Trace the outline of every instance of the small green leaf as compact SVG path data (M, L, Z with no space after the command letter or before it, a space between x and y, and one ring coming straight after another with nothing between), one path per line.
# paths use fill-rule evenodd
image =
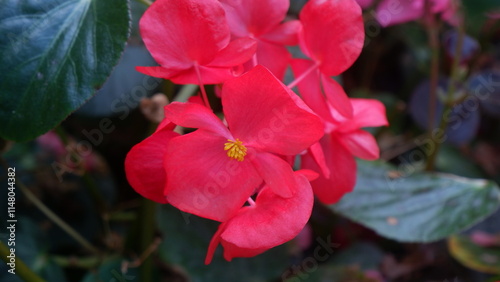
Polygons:
M500 247L482 247L473 243L468 237L456 235L457 236L451 236L448 240L448 247L452 256L459 262L468 267L478 271L493 274L500 274Z
M130 20L128 0L103 1L97 0L28 0L24 1L7 0L2 2L0 13L0 52L2 56L0 83L0 136L6 139L21 141L30 140L54 127L91 97L95 91L103 84L122 53L129 33Z
M252 258L236 258L229 262L225 261L222 256L222 249L220 245L210 265L205 265L204 261L209 243L218 226L217 222L205 219L182 212L168 205L162 205L158 211L158 224L160 229L164 235L163 241L159 248L160 256L169 263L179 266L185 270L192 281L214 282L223 281L269 281L270 279L279 278L283 274L290 262L287 253L286 246L282 245L274 248L262 254Z
M358 166L358 173L357 184L354 191L346 195L339 203L329 206L334 210L351 219L372 228L382 236L404 242L427 242L439 240L461 231L480 221L498 209L500 205L500 191L497 185L493 182L481 179L469 179L448 174L429 173L417 172L407 167L403 170L382 162L373 162L359 161Z

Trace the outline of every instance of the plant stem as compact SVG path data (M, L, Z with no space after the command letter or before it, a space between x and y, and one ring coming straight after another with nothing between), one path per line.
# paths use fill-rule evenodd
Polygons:
M19 188L26 197L44 214L54 223L62 229L76 241L92 253L98 255L100 254L99 250L96 248L76 231L53 212L41 201L21 182L20 182L16 178L16 182Z
M439 134L445 134L446 127L448 122L447 118L454 105L452 101L456 90L456 86L459 82L460 70L460 64L464 38L465 34L464 23L462 22L457 27L459 32L457 44L454 51L454 58L451 71L451 76L449 82L446 96L446 100L444 104L444 108L441 117L439 127ZM435 142L435 148L430 155L427 161L426 168L427 171L430 171L434 170L436 158L441 146L442 142Z
M72 257L56 256L51 256L50 258L57 264L62 267L73 267L87 269L92 269L98 267L102 261L101 257L94 256L88 257L78 257L70 256Z
M186 84L188 85L184 85L180 90L173 101L174 102L185 102L187 101L189 97L193 96L198 88L198 85L192 84Z
M150 6L152 5L152 2L148 0L136 0L136 1L145 5L149 7Z
M427 29L429 44L431 52L430 79L429 107L428 126L429 136L432 136L432 133L435 127L435 118L437 99L437 92L439 76L439 53L440 49L439 44L439 31L437 22L434 15L430 15L431 22L427 25Z
M197 62L195 62L194 65L195 70L198 78L200 90L201 90L202 98L206 107L210 109L211 109L210 103L201 77L201 74L199 66Z
M41 201L16 177L16 182L17 186L25 196L29 200L44 214L54 223L58 226L64 231L71 237L89 251L94 254L99 255L100 253L98 249L96 248L76 231L53 212ZM0 158L0 162L5 169L9 166L3 158Z
M291 83L286 86L291 89L292 88L296 86L299 83L308 75L319 67L319 64L316 63L313 65L297 77Z
M15 274L25 281L36 282L41 282L46 281L43 279L30 269L20 258L16 256L15 261ZM10 255L10 251L8 247L3 243L5 242L0 241L0 255L2 259L5 263L9 263L10 262L8 256Z
M155 223L156 207L156 203L144 198L142 202L141 211L140 210L141 228L142 231L141 236L141 240L140 249L145 252L153 242L154 234ZM141 281L152 281L152 277L153 265L152 258L149 256L145 258L141 265Z

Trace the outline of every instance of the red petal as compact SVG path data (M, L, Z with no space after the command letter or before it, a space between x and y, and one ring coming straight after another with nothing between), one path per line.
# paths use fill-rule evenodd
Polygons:
M357 99L352 98L351 101L354 111L354 117L353 119L358 128L366 127L370 127L387 126L388 124L386 114L385 107L382 102L374 99Z
M257 49L257 42L255 39L247 38L242 38L231 41L229 45L218 53L216 58L211 62L210 62L209 66L216 67L230 67L242 64L250 60L255 53Z
M284 20L289 6L289 0L254 0L250 1L246 0L220 0L226 12L226 18L233 34L238 37L244 37L253 35L257 37L271 29L282 21Z
M301 169L294 172L297 174L300 174L306 177L307 180L312 181L318 178L319 176L319 174L311 170L305 169Z
M298 33L302 26L299 20L292 20L292 21L288 21L281 24L259 37L261 38L259 39L273 43L285 45L298 45Z
M424 1L413 1L406 0L402 1L398 0L381 0L376 9L376 17L379 23L384 27L403 23L419 19L424 16Z
M256 255L266 250L284 243L292 239L299 234L309 219L312 210L313 202L313 196L309 182L305 176L295 173L296 180L300 185L293 198L283 198L278 196L268 187L264 187L257 197L255 206L242 208L238 214L227 223L224 230L221 235L222 243L224 247L224 256L228 261L235 257L247 257Z
M175 76L184 71L183 69L169 69L164 67L158 66L149 67L141 66L137 66L136 69L137 71L147 75L160 78L169 79L174 76Z
M254 192L256 187L261 183L262 179L255 170L251 162L246 159L241 162L230 159L224 150L224 143L228 142L225 137L203 130L198 130L192 133L173 139L169 144L164 162L166 171L169 176L165 192L168 202L183 211L207 218L219 221L225 221L234 215Z
M292 196L294 191L298 188L292 167L284 160L272 154L263 152L255 152L250 159L258 172L264 180L265 183L279 196L288 198Z
M325 75L321 75L321 80L325 95L329 103L338 113L347 118L351 118L353 115L353 108L349 99L342 86L337 82L333 79Z
M291 91L287 88L266 69L261 66L257 66L249 72L237 78L227 81L224 85L222 91L222 102L226 119L234 137L238 138L246 144L262 151L266 151L284 155L295 155L306 149L320 138L323 134L323 124L318 117L297 106L291 96Z
M291 55L288 51L286 47L261 41L258 45L257 52L257 59L258 63L264 66L270 70L278 79L283 80L285 75L286 69L291 59Z
M165 68L160 66L152 67L147 67L137 66L136 70L147 75L171 80L174 84L199 84L200 82L194 67L190 67L184 70L170 69ZM231 68L225 67L226 68L213 67L199 66L201 79L203 84L216 84L221 83L225 81L234 77L233 73Z
M156 129L155 132L156 132L166 129L164 130L169 130L171 131L175 129L176 125L167 119L165 117L160 123Z
M199 66L200 73L201 79L202 84L217 84L222 83L229 79L235 77L231 68L223 67L225 68L213 67ZM169 78L173 83L178 84L198 84L200 83L196 72L194 67L191 68L180 73L173 77Z
M361 130L357 130L350 133L342 135L341 141L349 150L354 156L367 160L375 160L379 158L380 151L377 143L374 137L369 133L365 131Z
M361 9L355 0L313 0L307 2L300 14L300 19L303 26L303 33L300 38L302 40L301 44L306 54L310 55L313 60L320 63L320 68L321 72L329 76L338 75L350 67L360 54L364 43L364 25Z
M217 247L219 244L221 240L220 235L224 229L227 223L228 222L224 222L220 224L216 232L210 241L205 260L205 264L207 265L211 263L212 259Z
M167 146L172 138L180 135L168 129L168 128L156 132L132 148L127 155L125 162L125 169L127 180L137 193L148 199L161 203L167 202L163 192L166 182L166 175L163 164L163 157L166 152Z
M330 176L330 170L327 165L326 162L324 153L320 143L318 142L314 144L309 148L309 153L319 167L321 172L322 172L324 177L327 178L331 177Z
M300 82L297 85L302 98L309 107L314 111L322 118L332 123L337 121L332 119L329 107L323 94L320 85L320 76L318 71L315 71L308 75ZM291 61L292 69L294 73L296 78L298 77L315 64L312 61L303 59L295 59Z
M193 62L197 61L201 66L213 60L218 51L226 46L229 42L230 32L224 17L224 11L220 3L215 0L161 0L155 2L149 7L141 18L140 23L140 29L142 37L146 46L152 55L159 64L165 67L170 67L178 69L186 69L192 66Z
M173 102L165 107L165 117L172 122L183 127L204 129L218 134L225 137L227 139L231 139L232 137L227 128L222 122L211 110L204 106L196 103L189 103Z
M354 188L356 180L356 163L354 158L351 154L337 139L337 137L333 135L326 135L320 141L324 151L326 161L331 173L328 179L321 175L319 178L311 182L314 193L320 201L326 204L332 204L338 201L345 194L352 191ZM315 171L320 171L320 169L310 154L306 154L302 156L302 164L301 168L308 169Z

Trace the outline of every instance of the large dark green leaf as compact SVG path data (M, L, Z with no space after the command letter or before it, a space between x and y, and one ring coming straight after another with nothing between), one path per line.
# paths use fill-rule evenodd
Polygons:
M204 261L208 246L211 238L217 229L218 223L192 215L182 213L178 210L168 205L164 205L159 209L158 216L158 222L160 229L164 235L163 241L159 250L162 258L170 264L173 264L184 269L190 277L192 281L214 282L223 281L240 281L244 282L253 281L268 281L275 278L279 278L286 269L290 262L285 245L274 248L262 254L252 258L236 258L229 262L225 261L222 256L220 245L210 265L204 265Z
M98 0L7 0L2 2L0 13L0 53L2 57L0 68L0 136L8 139L20 141L32 139L54 127L91 97L106 79L122 53L129 33L130 18L127 0L102 1Z
M478 222L496 210L500 205L500 191L497 185L490 181L479 179L469 179L448 174L426 173L414 172L408 167L399 171L394 167L382 162L364 162L358 162L358 173L357 184L353 193L348 194L337 204L331 206L332 209L353 220L368 226L383 236L404 242L426 242L438 240L463 230ZM407 175L400 173L405 171Z

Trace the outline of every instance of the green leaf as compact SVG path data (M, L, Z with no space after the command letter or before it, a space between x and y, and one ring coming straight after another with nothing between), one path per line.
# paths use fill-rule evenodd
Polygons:
M353 220L373 229L382 236L404 242L427 242L439 240L461 231L480 221L500 207L500 191L497 185L493 182L481 179L469 179L448 174L414 172L409 166L403 171L386 163L359 161L358 166L358 173L357 184L354 191L346 195L339 203L329 206L334 210Z
M485 175L480 169L472 160L465 157L458 149L454 147L449 145L443 144L439 151L436 161L436 166L439 171L448 173L452 173L460 176L472 178L481 178L485 176Z
M158 224L160 229L164 235L163 241L159 248L160 256L169 263L179 266L184 269L191 278L192 281L214 282L223 281L268 281L273 278L279 278L286 269L289 263L286 246L282 245L274 248L262 254L252 258L236 258L229 262L225 261L222 256L220 245L210 265L205 265L204 261L210 240L217 229L219 223L192 215L184 213L168 205L162 205L158 211Z
M468 267L478 271L493 274L500 274L500 247L482 247L473 243L467 236L451 236L448 240L448 247L452 256L462 264Z
M28 0L24 1L7 0L2 2L0 13L0 52L2 56L0 67L0 119L0 135L6 139L21 141L29 140L46 132L57 125L92 96L95 91L103 84L122 54L129 32L130 18L127 0L104 1L96 0Z

